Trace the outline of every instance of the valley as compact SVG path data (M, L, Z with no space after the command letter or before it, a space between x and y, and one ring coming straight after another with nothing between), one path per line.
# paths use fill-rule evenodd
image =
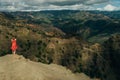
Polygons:
M53 10L55 11L25 12L0 12L0 56L4 56L11 53L10 47L11 45L10 39L14 36L17 38L18 47L17 54L22 55L26 58L36 62L41 62L45 64L52 64L52 63L56 64L61 65L69 69L74 73L78 72L80 73L84 73L92 78L98 78L101 80L118 80L120 79L119 75L120 75L119 67L120 67L119 63L120 59L120 24L119 11L117 12L106 12L88 11L66 10L59 10L61 11Z

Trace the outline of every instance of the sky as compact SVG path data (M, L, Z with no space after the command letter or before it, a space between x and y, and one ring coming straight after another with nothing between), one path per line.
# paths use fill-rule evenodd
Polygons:
M49 10L93 10L108 11L113 11L120 10L120 0L0 0L0 11L34 11Z

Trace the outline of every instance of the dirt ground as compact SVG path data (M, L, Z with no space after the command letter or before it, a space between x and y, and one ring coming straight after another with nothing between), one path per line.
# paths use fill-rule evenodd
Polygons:
M45 64L38 62L40 63L29 61L31 60L26 59L22 56L18 55L5 55L7 56L0 57L0 80L92 80L89 77L82 73L80 74L74 74L69 70L64 67L63 67L59 65L53 64L47 65L49 64Z

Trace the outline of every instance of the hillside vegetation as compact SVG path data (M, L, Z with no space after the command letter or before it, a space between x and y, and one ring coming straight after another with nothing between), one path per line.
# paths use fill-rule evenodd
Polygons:
M10 14L16 18L14 19L20 20L22 19L27 20L27 23L37 24L39 25L46 26L50 26L50 25L58 28L62 30L66 35L71 37L72 36L76 36L76 35L81 37L85 39L90 42L97 42L102 43L106 40L113 34L119 33L120 29L119 25L120 25L119 11L113 12L107 12L91 11L68 11L65 10L61 11L50 11L34 12L22 12L22 14L21 16L21 12L9 13L7 14ZM101 39L101 40L99 39L100 37Z

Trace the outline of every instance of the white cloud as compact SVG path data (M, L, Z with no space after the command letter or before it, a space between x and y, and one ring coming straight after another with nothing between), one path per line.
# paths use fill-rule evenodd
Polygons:
M95 9L101 11L104 9L100 8Z
M103 11L113 11L120 10L120 7L117 7L110 4L105 5L107 6L96 8L96 10Z
M65 11L65 9L68 10L80 10L87 9L91 9L91 7L81 4L74 4L76 5L73 5L69 6L71 5L61 6L51 5L50 4L49 9L59 10L57 9L62 10L64 9Z
M107 5L103 8L103 9L107 11L112 11L117 10L117 7L114 6L110 4L109 4Z

